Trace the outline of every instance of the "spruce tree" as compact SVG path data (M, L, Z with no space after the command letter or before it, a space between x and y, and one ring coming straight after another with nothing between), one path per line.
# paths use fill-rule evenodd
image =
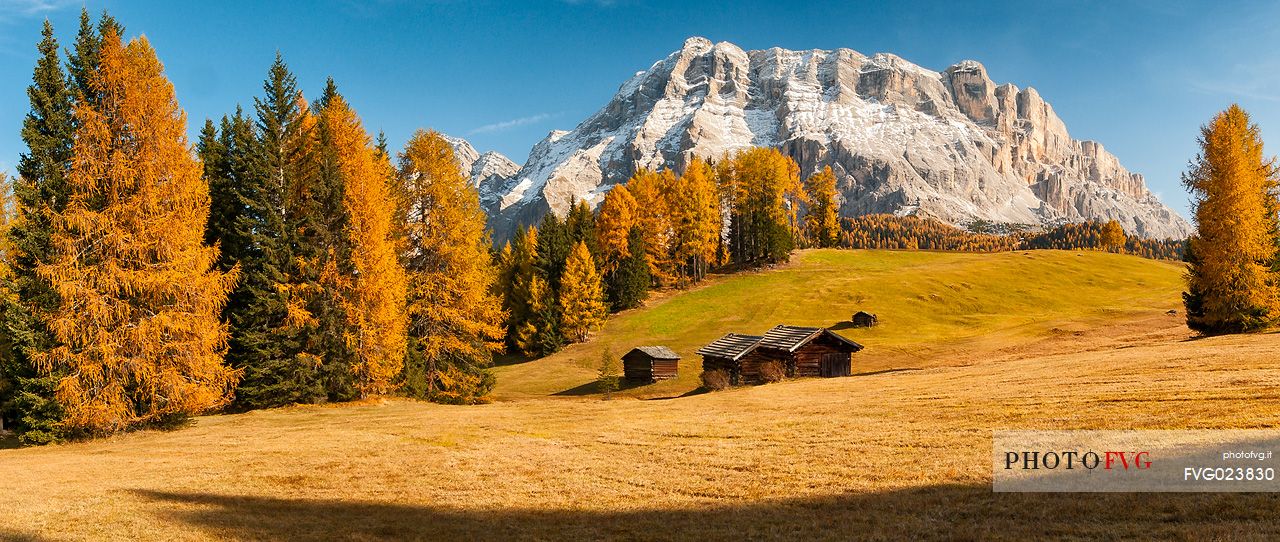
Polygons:
M565 338L561 328L560 311L556 297L549 284L539 273L535 273L529 282L528 291L531 302L529 319L520 326L517 339L523 352L527 355L545 356L559 351L565 345Z
M651 282L646 254L645 237L639 226L633 226L628 233L628 252L616 269L607 276L607 292L612 311L619 311L638 307L642 304L647 295Z
M100 16L95 29L87 10L82 8L78 33L68 64L72 83L72 92L79 97L78 100L95 106L99 101L100 89L95 89L91 83L93 77L99 66L103 35L109 31L117 36L124 36L124 28L110 15L105 10Z
M531 352L532 339L529 330L534 312L534 303L539 301L532 297L531 288L537 275L536 261L537 229L531 227L516 233L504 249L500 261L499 286L503 301L503 309L506 314L506 342L509 351L527 353ZM524 339L520 339L522 331Z
M548 212L543 218L537 229L536 266L552 291L558 291L561 277L566 261L573 246L570 241L570 235L563 222L552 212Z
M598 240L596 220L589 204L584 200L579 200L572 204L564 222L566 233L567 241L571 246L582 241L586 246L597 266L603 266L603 259L601 255L601 248Z
M65 413L53 396L63 372L40 373L35 364L36 357L54 348L59 343L48 327L48 318L60 307L60 299L51 282L37 273L38 267L50 263L52 256L52 217L64 209L68 199L66 173L71 161L74 134L73 113L73 91L62 68L52 25L46 20L38 50L40 54L28 92L31 108L24 120L21 135L28 148L20 157L13 189L16 217L6 233L11 251L10 272L6 278L10 295L5 297L2 308L5 356L0 361L0 377L11 382L6 391L0 391L0 418L27 443L38 444L56 441L66 435L60 421Z
M257 171L243 199L246 220L237 228L251 235L247 257L241 261L243 279L229 306L236 306L228 361L244 372L233 405L240 409L261 408L297 403L313 403L327 398L319 368L321 364L320 333L311 314L318 304L319 274L314 265L322 252L315 244L321 218L312 212L319 208L310 187L315 178L313 132L302 96L281 55L277 53L263 86L263 95L255 100L256 122L252 130L257 140L245 144L246 157ZM238 131L243 134L251 131L246 127Z
M292 226L297 228L299 238L292 248L303 282L296 290L297 299L305 304L305 308L295 303L292 319L295 323L308 326L312 332L307 334L304 352L311 356L319 369L327 398L332 401L349 401L360 397L354 368L357 362L357 353L353 342L349 340L349 314L345 296L351 285L349 278L355 273L351 258L352 244L349 227L351 221L346 200L346 175L342 172L340 134L344 132L344 127L334 125L334 120L344 120L346 115L323 115L329 104L340 97L333 79L329 78L321 95L312 105L313 114L303 118L305 131L314 134L313 146L305 152L309 168L303 175L305 182L290 192L297 204L290 208Z

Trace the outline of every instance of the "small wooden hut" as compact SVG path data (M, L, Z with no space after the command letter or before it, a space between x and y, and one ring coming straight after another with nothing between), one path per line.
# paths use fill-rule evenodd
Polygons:
M676 378L678 373L678 363L681 357L669 348L664 346L641 346L633 349L622 357L625 379L630 382L653 382L659 380Z
M874 314L863 311L859 311L852 316L851 321L854 327L871 327L878 324L878 317Z
M787 376L798 377L838 377L851 375L851 354L862 350L863 346L826 328L778 325L764 334L758 344L756 351L765 357L783 362Z
M703 359L703 371L723 370L728 374L730 382L735 385L744 381L743 372L747 373L746 381L750 382L758 378L760 358L752 357L744 363L744 359L753 352L762 337L730 333L696 351Z

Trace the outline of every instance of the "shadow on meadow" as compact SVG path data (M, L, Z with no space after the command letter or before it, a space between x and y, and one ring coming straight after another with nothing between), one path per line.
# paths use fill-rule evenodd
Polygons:
M141 490L136 494L156 505L155 512L162 520L175 522L217 538L315 540L323 539L536 540L799 539L995 539L1018 540L1047 538L1270 539L1280 538L1280 523L1273 519L1280 510L1280 495L1265 494L996 494L986 485L943 485L902 490L739 504L710 504L696 509L620 509L611 511L514 509L458 510L440 505L410 505L374 502L290 499Z

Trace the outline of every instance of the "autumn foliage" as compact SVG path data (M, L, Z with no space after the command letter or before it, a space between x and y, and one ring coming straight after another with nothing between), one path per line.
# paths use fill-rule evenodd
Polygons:
M1280 316L1280 278L1277 274L1277 244L1280 238L1277 228L1277 171L1275 161L1265 156L1258 128L1240 106L1232 105L1202 128L1200 140L1201 152L1191 163L1182 180L1193 195L1194 219L1199 233L1190 240L1189 254L1188 291L1185 295L1188 323L1192 328L1211 333L1249 331L1273 325Z
M439 133L419 131L412 136L400 158L398 177L404 236L403 256L408 275L409 352L405 374L405 390L414 395L456 403L483 401L494 382L486 370L494 354L502 351L504 312L494 287L497 277L489 252L490 241L478 196L464 175L448 142Z
M238 375L222 362L228 333L218 317L236 275L213 270L218 248L204 245L204 226L209 209L208 186L201 180L201 166L190 154L185 135L185 118L150 44L142 37L125 45L110 31L101 37L100 64L90 83L102 98L99 104L80 103L75 112L79 124L68 181L70 197L65 210L53 216L53 260L38 271L54 285L63 302L48 323L61 344L37 358L44 370L67 373L57 386L57 399L67 408L66 426L94 433L118 430L169 417L193 414L223 405L229 400Z
M1259 330L1280 321L1280 209L1276 163L1264 155L1258 129L1237 105L1218 115L1201 131L1201 151L1183 180L1193 194L1198 235L1189 240L1153 240L1127 235L1118 221L1061 224L1047 229L976 222L963 228L926 217L879 215L840 218L842 181L828 166L802 180L798 163L775 148L749 148L718 157L686 157L673 169L643 169L591 201L572 201L566 214L549 213L494 252L479 197L445 136L432 131L415 132L393 167L385 136L374 140L331 78L317 101L308 103L278 54L251 115L238 108L219 123L208 121L194 150L186 138L186 119L154 50L142 37L124 44L121 25L105 13L95 27L85 12L65 70L50 24L45 25L22 131L24 154L0 208L0 419L31 444L173 422L221 407L248 409L399 394L445 403L484 403L495 382L488 368L500 352L540 357L589 338L613 312L641 306L651 288L689 288L709 274L785 263L795 246L987 252L1029 249L1098 249L1189 262L1186 308L1189 326L1208 333Z
M362 396L383 395L393 391L393 382L403 368L406 336L406 276L400 258L393 222L397 205L392 196L392 169L385 156L380 156L358 118L340 95L328 99L321 113L321 128L335 152L336 163L344 184L344 202L348 217L347 230L350 241L351 273L336 280L346 286L343 301L348 321L346 340L357 356L352 370L357 388ZM343 266L338 262L326 271L334 274Z

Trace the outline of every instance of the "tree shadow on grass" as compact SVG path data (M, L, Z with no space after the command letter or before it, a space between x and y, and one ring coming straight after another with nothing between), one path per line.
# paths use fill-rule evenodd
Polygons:
M197 530L217 539L294 540L358 539L363 540L673 540L830 540L875 539L1018 540L1051 538L1106 539L1274 539L1280 536L1280 523L1273 520L1280 507L1280 496L1273 494L1107 494L993 493L988 485L947 484L898 490L740 503L705 503L682 508L568 509L511 508L466 510L441 504L408 504L346 500L317 500L159 491L135 492L152 503L151 511L180 531Z
M11 530L0 527L0 540L11 542L43 542L50 539L42 537L39 535L31 532Z
M582 396L600 394L597 381L590 381L575 387L557 392L552 394L554 396ZM624 391L651 384L646 382L632 382L622 379L619 383L619 387L617 391Z
M851 376L869 376L894 373L918 371L922 370L921 368L907 367L902 368L895 368L864 372L856 373Z
M493 367L500 367L504 366L517 365L534 361L542 358L531 357L518 354L504 354L494 358Z
M685 392L679 395L671 396L646 398L645 400L654 401L675 399L688 397L705 394L711 392L707 388L701 386Z

